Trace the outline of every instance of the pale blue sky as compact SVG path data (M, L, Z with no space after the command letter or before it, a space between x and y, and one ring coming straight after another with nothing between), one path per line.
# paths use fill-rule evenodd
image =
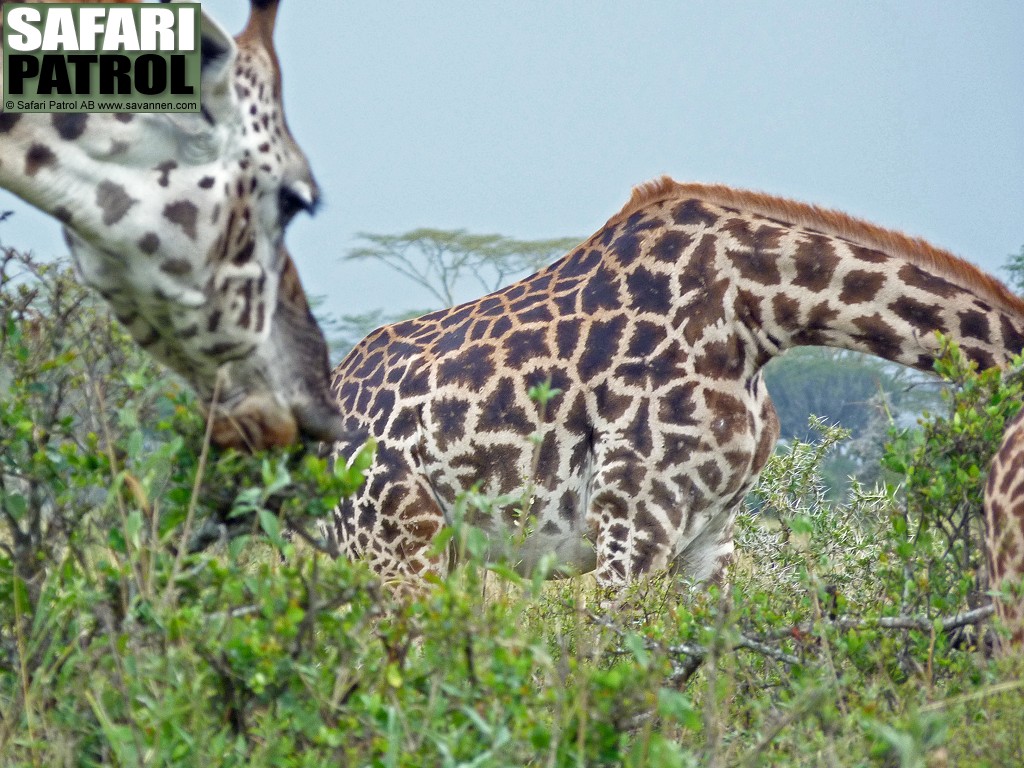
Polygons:
M428 300L391 274L340 260L360 231L395 233L422 226L496 232L520 238L588 236L625 202L632 185L657 175L751 187L833 207L926 238L993 270L1024 245L1024 2L1017 0L970 2L820 2L633 2L579 1L324 2L284 0L277 29L289 120L322 185L325 204L317 218L296 220L287 237L309 292L327 296L327 309L337 315L387 306L394 310L425 306ZM57 224L20 211L0 227L0 241L46 254L63 252ZM242 28L247 6L240 0L208 0L204 4L232 33ZM0 209L15 207L9 194L0 192Z

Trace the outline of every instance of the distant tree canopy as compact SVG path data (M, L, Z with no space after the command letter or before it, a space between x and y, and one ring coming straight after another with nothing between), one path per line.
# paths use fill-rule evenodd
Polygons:
M888 408L894 413L916 413L934 400L935 387L923 386L929 380L916 371L864 354L838 349L819 347L804 347L791 350L781 357L771 361L765 368L765 380L779 415L782 439L813 439L808 426L808 414L824 417L829 423L838 424L858 435L866 431L882 409Z
M822 461L822 472L832 498L842 498L848 490L851 476L868 486L882 479L880 459L892 427L910 428L923 411L939 409L942 384L938 380L911 369L861 353L822 347L801 347L789 351L768 363L764 372L766 384L780 418L780 439L787 442L807 442L821 438L810 424L810 416L821 417L827 423L849 430L850 439L840 444Z
M396 235L361 233L357 235L364 243L351 250L344 258L355 261L375 261L386 265L428 292L435 306L417 309L377 309L369 312L338 317L317 313L336 360L342 358L363 338L377 327L455 305L457 289L467 282L475 285L480 295L492 292L545 266L572 249L579 241L576 237L533 240L521 240L497 234L474 234L462 229L452 230L422 228Z
M1011 289L1020 294L1024 294L1024 245L1022 245L1018 253L1008 255L1006 263L1003 268L1008 275L1008 284Z
M374 260L385 264L427 290L436 300L440 309L456 304L455 289L464 279L474 279L484 293L492 292L518 278L538 270L565 253L579 242L577 238L561 238L542 240L520 240L496 234L473 234L463 230L442 230L421 228L397 235L362 233L358 234L365 244L350 251L345 258L352 260Z

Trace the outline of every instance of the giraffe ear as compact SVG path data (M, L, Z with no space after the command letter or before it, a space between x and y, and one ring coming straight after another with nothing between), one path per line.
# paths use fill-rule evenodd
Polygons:
M201 95L203 112L215 123L235 113L236 99L233 84L233 71L237 54L237 47L233 38L204 10L201 19L201 50L202 62Z

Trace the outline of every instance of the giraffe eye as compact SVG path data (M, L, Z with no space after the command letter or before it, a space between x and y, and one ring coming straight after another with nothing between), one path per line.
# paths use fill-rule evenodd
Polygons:
M286 225L301 211L305 211L311 214L315 211L317 200L311 195L309 186L300 182L290 185L281 187L279 191L278 203L282 226Z

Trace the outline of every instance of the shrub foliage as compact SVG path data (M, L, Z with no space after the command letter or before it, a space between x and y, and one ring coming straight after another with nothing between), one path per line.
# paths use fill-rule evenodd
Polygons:
M483 560L478 533L461 526L449 534L467 555L451 576L410 599L396 600L361 567L336 558L316 525L357 481L372 452L345 469L294 452L247 456L206 450L202 411L192 397L143 356L64 271L7 251L0 270L0 766L323 766L588 766L1012 764L1023 752L1021 661L989 659L986 632L963 633L986 610L979 507L981 482L1004 423L1020 404L1020 383L968 370L952 346L939 371L955 382L941 415L924 417L918 429L894 435L884 459L900 483L853 490L842 504L829 502L821 478L821 459L845 438L843 430L819 422L817 440L793 443L771 461L737 526L739 552L728 589L692 586L665 575L613 595L600 594L582 578L545 584L513 576L508 564Z

